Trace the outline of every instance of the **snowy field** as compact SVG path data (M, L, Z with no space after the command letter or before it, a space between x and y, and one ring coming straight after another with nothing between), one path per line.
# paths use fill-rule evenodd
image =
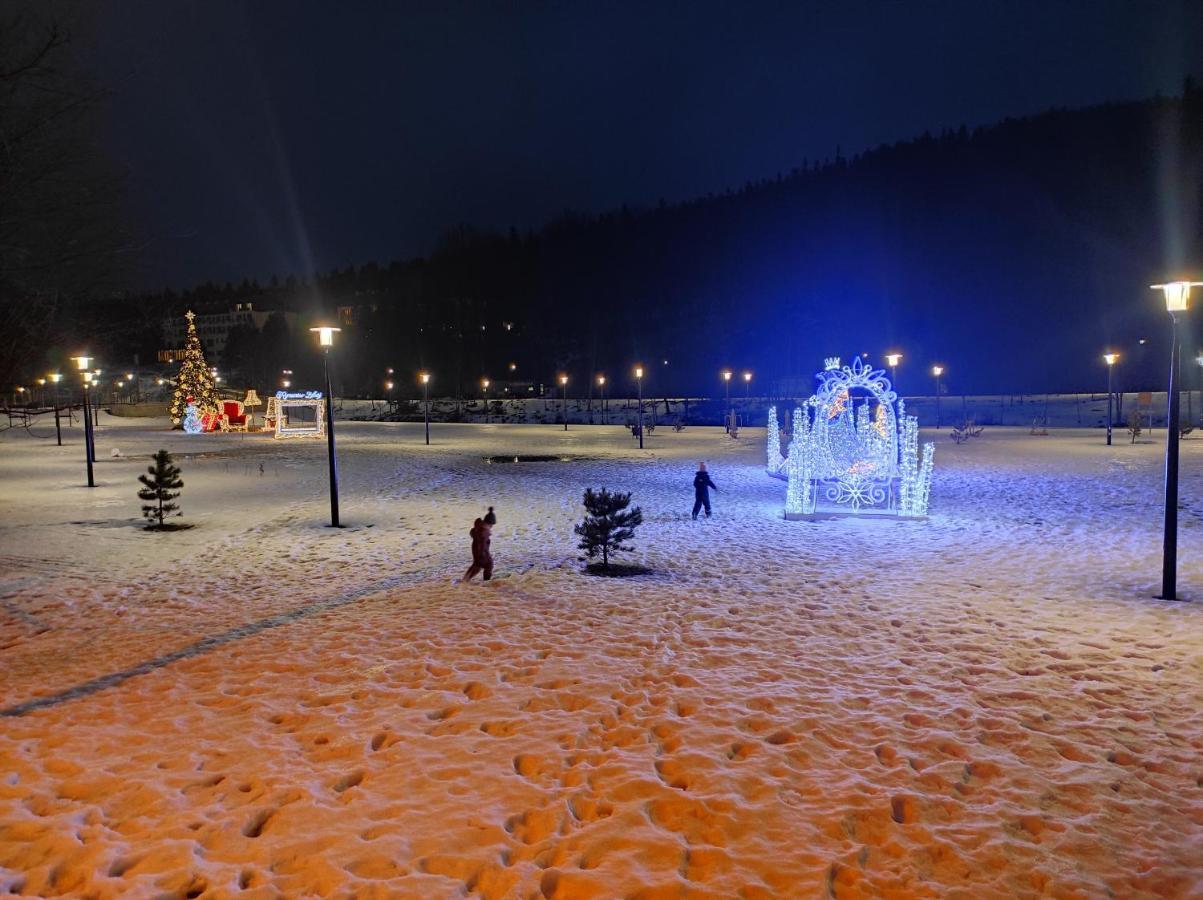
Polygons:
M762 429L729 441L717 428L657 429L641 454L621 427L437 425L427 449L420 424L340 423L343 530L328 529L325 444L245 436L188 436L142 422L101 419L97 489L86 490L78 427L64 448L16 429L0 440L0 894L89 896L632 897L1203 897L1203 438L1183 441L1180 591L1195 603L1158 602L1163 440L1104 447L1099 431L993 430L961 447L939 435L930 521L782 521L783 483L765 477ZM581 576L572 530L586 485L630 490L645 512L635 557L657 574L614 582ZM135 479L159 446L178 453L187 531L155 535L139 531ZM500 579L486 585L454 583L468 562L468 527L489 503L498 509L493 548ZM712 521L689 520L695 460L707 459L719 489ZM575 454L575 462L488 464L485 454Z

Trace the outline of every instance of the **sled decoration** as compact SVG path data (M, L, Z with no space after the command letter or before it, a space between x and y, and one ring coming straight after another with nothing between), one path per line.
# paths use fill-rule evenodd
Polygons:
M919 519L927 515L935 445L928 443L918 448L918 418L906 415L903 400L897 396L883 370L873 369L857 357L851 366L841 366L838 358L827 358L825 370L817 375L819 387L803 408L795 409L787 454L783 457L775 407L770 409L767 443L767 473L787 481L785 518L793 520L840 514L885 515Z
M325 399L320 391L290 392L280 390L273 397L269 397L265 417L265 427L274 427L276 439L299 437L325 437Z

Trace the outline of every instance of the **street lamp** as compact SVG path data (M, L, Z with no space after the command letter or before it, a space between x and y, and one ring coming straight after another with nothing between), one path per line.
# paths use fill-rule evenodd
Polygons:
M317 334L319 346L323 349L323 362L326 402L326 428L327 434L331 516L331 527L341 527L339 519L338 479L333 411L333 400L328 363L330 351L333 345L334 333L341 331L338 327L319 326L308 329Z
M88 387L93 375L88 369L90 357L83 355L72 358L81 374L83 381L83 413L84 423L85 453L87 466L88 487L95 487L93 468L94 456L92 429L92 424L89 409Z
M428 385L431 377L429 373L425 372L421 372L419 377L423 386L424 404L425 440L426 445L430 445L430 430L429 407Z
M52 373L47 376L53 385L54 407L56 431L57 445L62 447L61 429L59 409L59 400L58 385L62 377L61 373Z
M597 382L599 386L601 395L602 406L603 424L608 424L608 408L605 393L606 378L604 374L597 376Z
M643 450L643 418L642 395L642 380L644 372L642 365L635 367L634 373L637 381L638 391L638 423L637 427L639 438L639 447Z
M743 376L745 387L745 400L749 400L750 385L753 375L751 371L744 371Z
M891 382L897 392L896 369L902 358L902 354L898 353L890 353L884 356L891 371Z
M490 382L489 378L483 378L481 382L485 413L486 415L486 424L489 424L490 419L488 393Z
M732 373L730 370L723 370L721 374L725 387L725 401L724 420L725 430L729 432L730 428L730 393L729 389Z
M941 365L934 365L932 368L932 373L935 379L936 387L936 426L937 430L941 427L940 418L940 411L941 377L944 372L944 367Z
M1191 287L1203 285L1203 282L1177 281L1149 286L1162 291L1172 322L1171 353L1168 394L1167 436L1164 520L1162 588L1161 599L1176 600L1177 527L1180 423L1180 399L1178 393L1178 371L1180 363L1180 345L1178 335L1179 314L1185 315L1189 307Z
M1107 367L1108 379L1108 385L1106 437L1106 446L1112 446L1112 429L1113 423L1112 418L1113 400L1112 377L1113 367L1119 357L1117 353L1111 352L1103 354L1103 358Z
M568 430L567 408L566 401L566 387L568 380L568 376L565 374L561 374L558 379L562 389L562 410L564 426L564 431Z

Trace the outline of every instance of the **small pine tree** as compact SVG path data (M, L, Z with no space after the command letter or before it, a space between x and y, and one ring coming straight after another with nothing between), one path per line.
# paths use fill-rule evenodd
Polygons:
M142 507L143 516L152 523L147 527L162 529L164 525L164 518L178 510L178 506L171 502L179 496L179 489L183 486L179 468L174 465L171 455L167 450L161 449L153 456L154 464L148 468L147 474L139 476L139 480L144 487L138 491L139 499L146 501Z
M622 543L634 537L634 528L642 523L642 513L639 507L626 511L631 499L630 493L611 493L604 488L597 492L586 488L583 501L588 514L581 524L574 526L574 533L581 538L579 549L584 550L591 560L601 554L603 569L608 569L609 555L618 552L631 552L633 548Z

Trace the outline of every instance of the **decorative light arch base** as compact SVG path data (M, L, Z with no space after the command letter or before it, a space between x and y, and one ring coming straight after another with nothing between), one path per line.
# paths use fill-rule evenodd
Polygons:
M770 408L767 444L767 473L787 481L785 517L791 520L821 519L847 515L915 519L927 517L935 445L928 443L919 450L917 417L905 415L904 402L897 396L883 370L865 366L858 356L851 366L840 366L839 358L828 358L825 370L816 376L821 384L804 407L795 408L787 455L781 455L782 438L775 408Z

